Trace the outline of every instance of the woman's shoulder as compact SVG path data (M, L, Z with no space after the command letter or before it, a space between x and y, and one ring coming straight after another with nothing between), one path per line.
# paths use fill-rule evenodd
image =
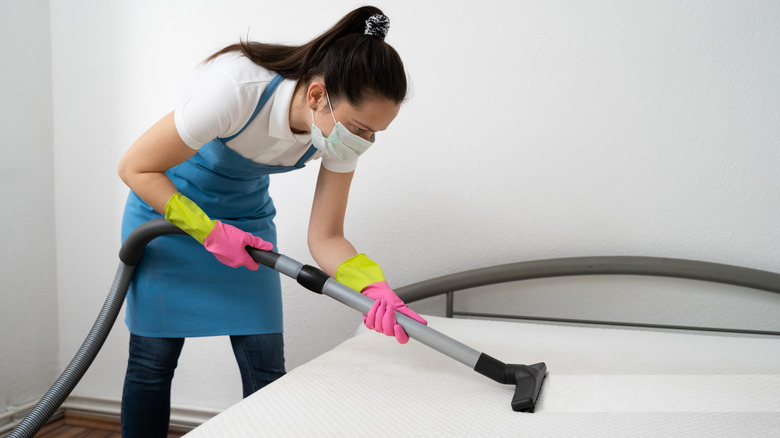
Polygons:
M196 148L216 137L227 137L236 133L244 126L254 112L261 94L268 84L277 74L257 65L239 53L222 55L202 66L201 70L187 90L175 110L176 124L179 133L189 146Z
M277 75L277 73L256 64L239 52L234 52L219 56L205 65L203 73L206 75L226 75L232 78L238 86L255 86L267 84Z

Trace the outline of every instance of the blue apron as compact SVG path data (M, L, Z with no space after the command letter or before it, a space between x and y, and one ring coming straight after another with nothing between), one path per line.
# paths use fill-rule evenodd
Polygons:
M283 328L280 279L278 272L263 266L257 271L223 265L195 239L186 235L159 237L149 244L129 289L127 299L126 323L131 333L149 337L182 337L281 333ZM166 172L179 191L199 205L208 216L252 233L276 245L276 230L273 221L276 211L268 191L269 175L302 168L316 151L313 145L294 166L269 166L253 162L227 147L226 143L241 134L254 119L274 92L283 77L277 76L265 89L253 114L245 126L236 134L227 138L216 138L202 147L196 155ZM122 241L140 224L162 216L132 192L127 198L122 227Z

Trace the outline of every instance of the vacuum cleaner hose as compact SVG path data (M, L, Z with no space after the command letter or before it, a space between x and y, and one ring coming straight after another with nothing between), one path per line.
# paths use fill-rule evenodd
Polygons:
M78 383L94 360L105 341L122 307L135 267L120 263L108 296L93 326L85 340L76 354L59 378L34 407L10 433L7 438L33 437L62 404Z
M120 263L108 296L98 317L84 342L63 373L35 406L9 434L7 438L32 438L64 402L89 368L103 345L120 312L136 267L143 257L147 244L159 236L186 233L160 217L145 223L134 230L125 240L120 251ZM411 337L463 363L498 382L517 385L512 405L514 411L533 412L547 366L543 363L531 365L505 364L409 318L397 312L398 321ZM364 313L370 309L372 303L370 299L335 281L319 269L298 262L278 253L256 250L248 247L249 252L257 261L297 280L301 285L314 292L324 294Z
M120 252L120 262L112 285L107 298L97 318L85 340L67 367L53 385L33 408L10 433L6 438L32 438L59 408L84 375L102 347L120 312L136 267L142 258L147 243L159 236L169 234L184 234L178 228L163 221L151 221L139 227L131 233L125 241Z

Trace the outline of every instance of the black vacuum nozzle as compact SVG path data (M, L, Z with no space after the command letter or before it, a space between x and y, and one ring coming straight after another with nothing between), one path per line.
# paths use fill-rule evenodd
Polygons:
M515 390L511 405L513 410L517 412L534 412L543 381L546 375L546 365L544 362L531 365L506 364L486 354L482 353L474 369L476 371L502 384L515 384Z
M526 365L506 364L506 383L516 385L514 395L511 403L513 411L522 412L534 412L538 396L539 396L542 383L546 375L546 365L544 362L531 365Z

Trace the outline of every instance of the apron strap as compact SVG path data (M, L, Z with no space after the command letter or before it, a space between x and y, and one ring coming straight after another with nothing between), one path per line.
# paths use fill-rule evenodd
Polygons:
M242 127L240 131L233 135L229 137L219 139L226 143L233 139L242 133L249 125L254 119L273 94L279 84L283 79L282 75L277 75L266 87L261 96L259 102L252 115L246 124Z
M295 167L304 167L306 162L317 152L317 148L312 144L308 150L307 151L296 164Z

